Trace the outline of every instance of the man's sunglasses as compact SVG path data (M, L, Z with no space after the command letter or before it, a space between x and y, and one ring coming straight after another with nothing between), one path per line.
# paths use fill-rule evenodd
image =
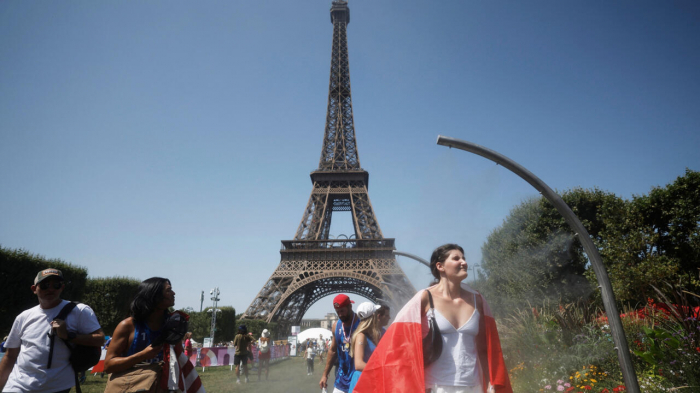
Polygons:
M49 282L43 282L39 283L39 288L42 290L47 290L50 286L54 289L57 290L61 288L64 282L60 281L51 281Z

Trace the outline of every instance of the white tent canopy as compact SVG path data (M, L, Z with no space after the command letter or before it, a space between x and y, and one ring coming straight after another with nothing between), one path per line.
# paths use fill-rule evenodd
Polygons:
M297 336L297 340L298 344L305 342L307 338L312 340L318 340L320 334L324 340L329 339L333 336L330 330L322 328L311 328L300 332Z

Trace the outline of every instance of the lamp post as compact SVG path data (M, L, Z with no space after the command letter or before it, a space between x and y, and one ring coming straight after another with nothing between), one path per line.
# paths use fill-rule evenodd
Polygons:
M203 307L204 295L204 291L201 291L200 302L200 312L202 312Z
M218 296L219 296L220 292L218 286L210 290L210 295L212 295L211 299L213 302L213 308L210 310L212 313L211 327L210 334L212 345L213 346L215 345L214 336L215 338L215 333L216 319L217 313L221 311L217 307L218 301L220 300Z
M541 193L560 213L579 239L586 252L596 276L611 329L624 381L628 392L633 393L639 393L640 389L631 358L629 348L616 304L613 290L601 257L588 232L575 214L559 195L540 179L521 165L495 151L470 142L448 137L438 136L437 144L456 148L482 156L501 165L526 181Z

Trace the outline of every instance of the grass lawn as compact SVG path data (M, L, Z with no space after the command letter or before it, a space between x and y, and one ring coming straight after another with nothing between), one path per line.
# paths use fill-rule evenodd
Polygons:
M249 370L249 384L236 385L235 368L232 372L229 366L209 367L203 373L201 367L197 367L197 371L207 392L215 393L224 392L236 392L297 393L320 392L319 382L323 367L317 359L315 363L315 374L307 377L305 360L300 357L296 357L270 365L269 381L265 381L263 373L261 382L257 382L257 369ZM106 385L107 377L101 378L97 375L89 375L86 380L81 386L84 393L103 393ZM328 381L331 388L334 380L334 371L332 371Z

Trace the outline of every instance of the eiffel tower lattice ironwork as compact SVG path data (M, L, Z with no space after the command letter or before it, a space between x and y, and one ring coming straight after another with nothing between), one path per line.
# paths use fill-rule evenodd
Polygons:
M282 241L281 262L245 312L243 318L258 319L285 324L298 324L311 305L323 297L335 293L355 293L376 302L383 302L397 307L407 301L416 291L398 264L393 253L394 239L384 238L368 196L368 172L361 168L356 144L352 106L346 31L350 16L347 1L333 1L330 13L333 26L333 40L326 124L319 168L310 174L313 185L310 197L294 239ZM351 211L354 233L348 238L331 239L330 231L333 212Z

